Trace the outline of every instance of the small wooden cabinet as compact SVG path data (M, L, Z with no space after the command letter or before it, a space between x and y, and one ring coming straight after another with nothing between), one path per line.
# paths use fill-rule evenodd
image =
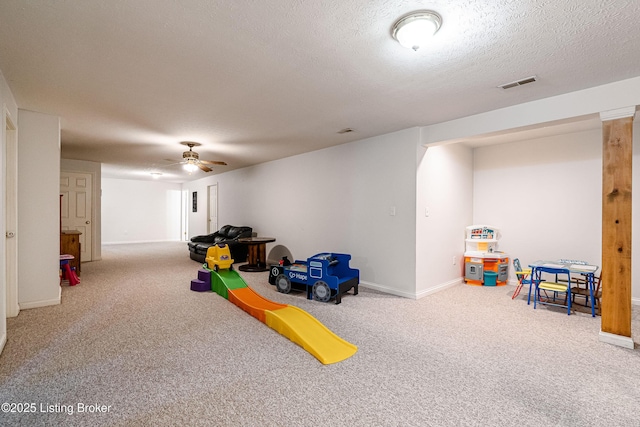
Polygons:
M74 256L74 259L69 261L69 265L76 268L76 275L80 276L81 270L80 236L82 233L78 231L72 230L65 230L61 231L60 244L60 254L69 254Z

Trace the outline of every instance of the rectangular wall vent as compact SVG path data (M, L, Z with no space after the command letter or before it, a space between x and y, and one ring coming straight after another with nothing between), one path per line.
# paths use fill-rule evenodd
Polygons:
M497 88L508 89L537 81L537 77L536 76L532 76L520 80L500 85Z

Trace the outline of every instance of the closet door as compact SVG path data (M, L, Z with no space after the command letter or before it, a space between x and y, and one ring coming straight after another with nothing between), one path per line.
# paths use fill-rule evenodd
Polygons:
M90 173L61 171L60 188L60 193L62 196L61 216L62 230L76 230L82 233L80 237L81 258L83 262L92 261L92 176Z

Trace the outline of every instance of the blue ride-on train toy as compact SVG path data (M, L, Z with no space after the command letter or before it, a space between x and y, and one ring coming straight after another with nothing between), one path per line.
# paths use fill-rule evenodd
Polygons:
M334 298L336 304L341 304L341 295L352 289L354 295L358 295L359 275L359 270L350 268L349 263L352 255L335 253L320 253L309 258L305 261L297 260L292 264L285 256L278 265L272 265L270 270L269 283L276 286L277 292L288 293L293 289L306 291L307 298L323 302L327 302Z

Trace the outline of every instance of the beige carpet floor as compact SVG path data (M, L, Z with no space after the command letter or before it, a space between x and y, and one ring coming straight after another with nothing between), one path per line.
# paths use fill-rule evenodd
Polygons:
M8 319L8 340L0 359L0 402L7 402L22 413L0 411L0 425L52 426L510 426L640 426L640 351L621 348L599 342L600 319L581 313L569 316L553 308L534 309L521 297L511 301L512 287L476 287L459 285L416 301L361 288L359 296L346 295L340 305L308 301L301 293L279 294L267 281L268 273L241 273L249 285L266 298L305 309L338 335L359 347L356 354L343 362L324 366L309 353L216 294L190 291L190 280L195 278L200 265L189 259L185 243L151 243L103 247L103 260L83 264L82 283L74 287L62 286L62 305L22 311L18 317ZM640 336L640 318L634 306L633 337Z

